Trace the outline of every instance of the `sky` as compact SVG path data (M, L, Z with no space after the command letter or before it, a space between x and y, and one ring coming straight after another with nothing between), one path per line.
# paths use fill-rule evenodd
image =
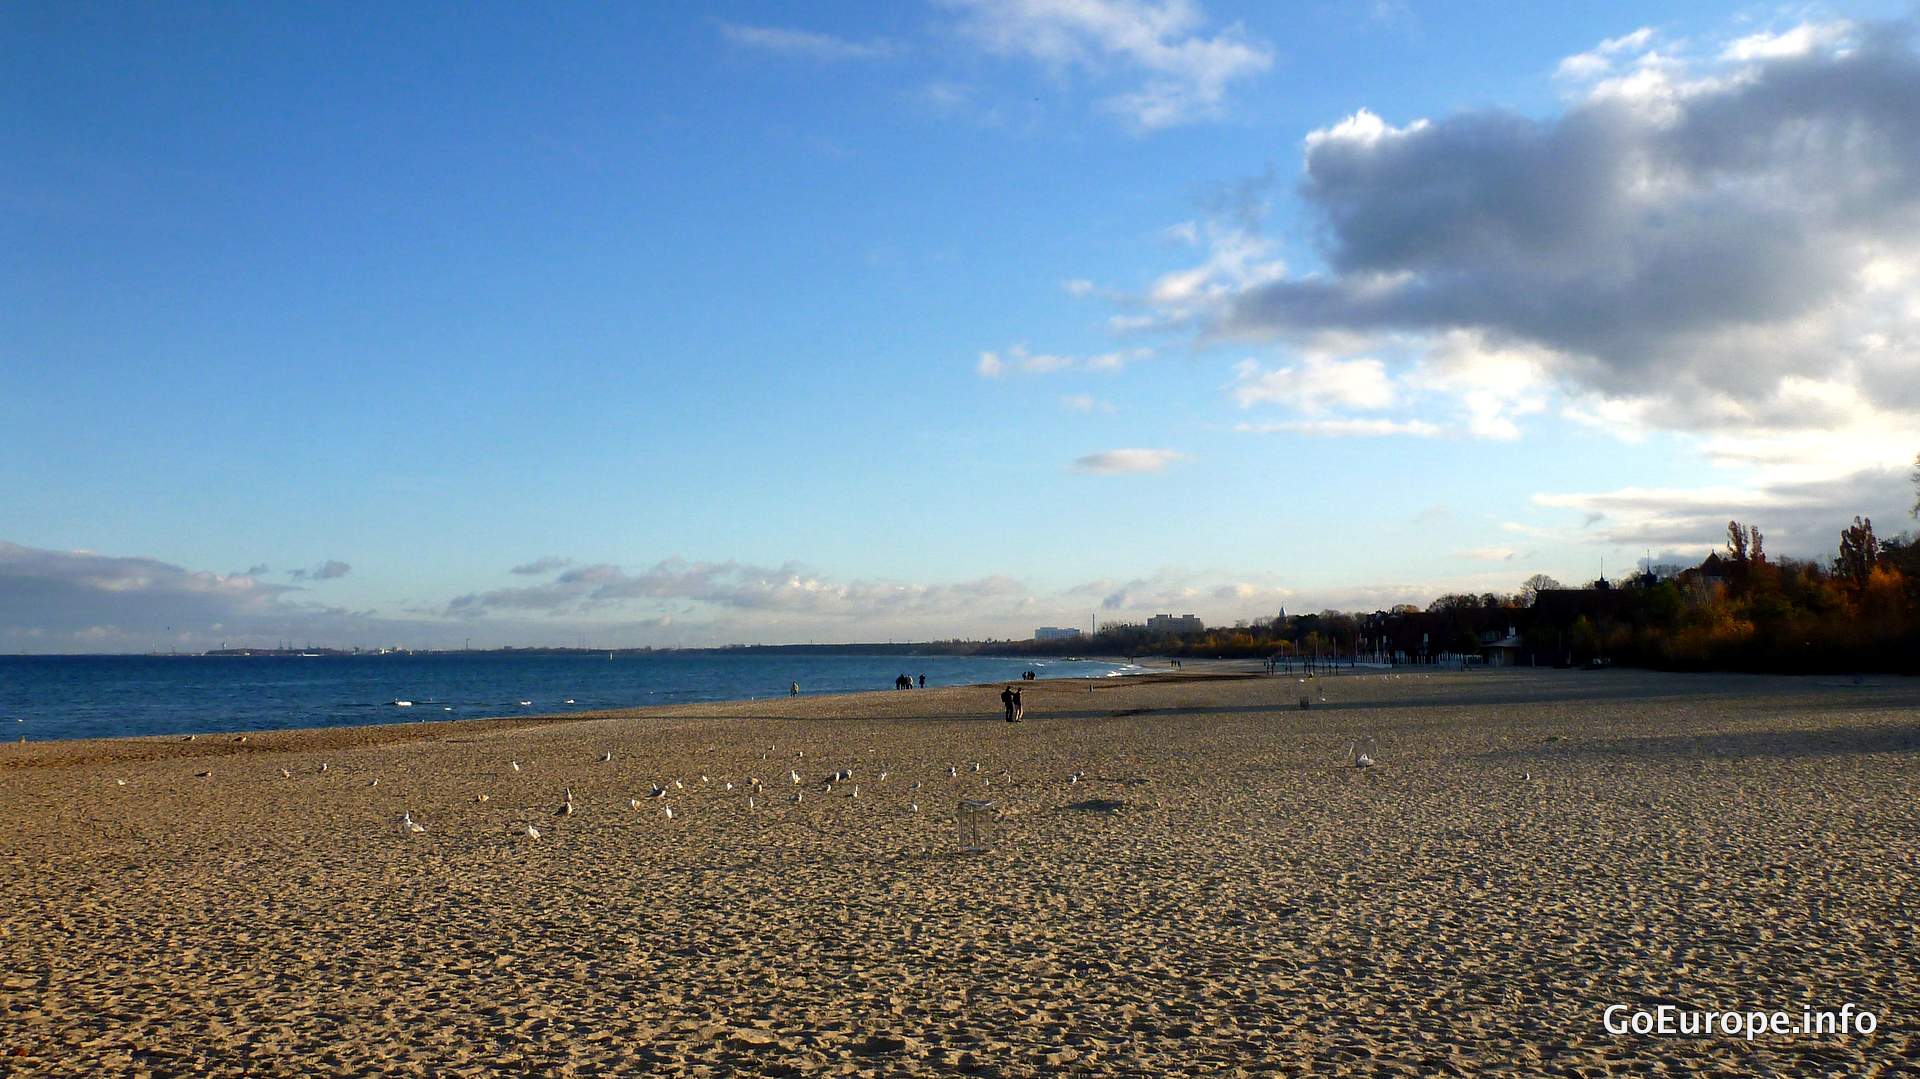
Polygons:
M1511 592L1535 572L1571 582L1705 556L1733 518L1761 527L1773 554L1828 558L1855 513L1891 534L1912 525L1910 469L1920 445L1920 47L1913 5L1234 3L1221 0L936 0L890 4L538 5L4 4L0 25L0 652L138 651L266 644L654 646L1029 636L1034 628L1194 612L1211 624L1325 608L1371 610L1454 592Z

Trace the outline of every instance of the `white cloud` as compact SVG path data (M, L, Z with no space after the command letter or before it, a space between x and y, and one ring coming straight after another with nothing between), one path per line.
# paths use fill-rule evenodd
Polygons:
M1587 81L1608 73L1613 67L1617 56L1624 53L1637 53L1647 48L1655 38L1655 31L1649 27L1643 27L1627 34L1604 40L1594 49L1564 58L1556 68L1556 76L1569 81Z
M1121 474L1158 472L1177 462L1187 459L1188 455L1168 449L1125 448L1085 455L1074 460L1073 468L1078 471L1100 474Z
M720 33L730 44L784 56L822 61L838 61L883 59L898 55L901 50L896 43L883 39L857 42L814 31L776 27L747 25L723 22L719 26Z
M1063 407L1070 411L1082 413L1090 413L1094 412L1111 413L1115 411L1114 404L1085 393L1081 394L1061 395L1060 400Z
M1259 404L1274 404L1316 413L1331 408L1374 410L1391 407L1395 401L1394 384L1381 360L1368 358L1341 360L1310 354L1299 364L1269 370L1250 358L1235 365L1231 394L1242 409Z
M1472 560L1495 562L1507 562L1517 557L1519 553L1515 548L1499 546L1485 546L1454 551L1456 556Z
M1149 131L1220 115L1229 87L1271 67L1271 50L1235 25L1207 35L1202 10L1191 0L946 0L947 5L962 12L961 31L995 53L1036 60L1057 71L1082 70L1104 79L1120 74L1145 80L1106 99L1104 105L1140 130Z
M1479 333L1463 330L1444 333L1407 381L1415 389L1449 395L1465 413L1469 433L1478 438L1509 440L1519 437L1520 430L1514 419L1544 410L1549 389L1546 371L1553 357L1542 349L1524 344L1493 346Z
M1379 437L1396 436L1435 437L1442 433L1442 427L1426 421L1355 418L1331 418L1327 419L1295 420L1256 424L1242 423L1234 425L1234 431L1250 433L1292 433L1320 437Z
M1084 298L1093 294L1096 289L1095 285L1091 280L1076 278L1062 282L1062 289L1074 298Z
M1108 373L1122 370L1128 363L1152 357L1152 349L1140 347L1081 357L1060 354L1031 352L1024 344L1017 344L1005 350L981 352L976 363L976 373L987 378L997 378L1011 372L1033 375L1041 375L1073 370Z
M1761 32L1740 38L1727 46L1721 55L1726 60L1740 62L1799 58L1844 44L1853 32L1854 26L1844 20L1823 23L1805 22L1781 32Z

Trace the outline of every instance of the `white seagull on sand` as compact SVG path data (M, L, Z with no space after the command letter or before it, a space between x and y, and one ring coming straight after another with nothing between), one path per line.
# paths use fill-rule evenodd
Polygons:
M522 770L521 764L516 760L510 762L512 770L517 773Z
M403 812L402 827L408 832L412 834L424 833L426 831L425 827L412 819L409 811Z
M530 823L525 825L523 835L531 839L539 839L541 834L534 825Z
M609 763L612 759L612 753L609 751L602 754L598 759L600 763Z
M570 787L565 789L564 801L561 807L556 811L556 815L561 816L571 816L574 812L574 804Z

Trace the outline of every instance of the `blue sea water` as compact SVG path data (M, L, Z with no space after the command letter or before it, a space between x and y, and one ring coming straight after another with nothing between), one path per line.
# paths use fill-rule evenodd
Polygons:
M701 701L784 697L795 680L806 694L891 689L898 674L925 675L929 686L1011 681L1030 668L1046 678L1117 675L1133 669L1116 662L992 657L688 653L532 655L453 653L428 655L298 656L0 656L0 741L62 739L245 731L571 712Z

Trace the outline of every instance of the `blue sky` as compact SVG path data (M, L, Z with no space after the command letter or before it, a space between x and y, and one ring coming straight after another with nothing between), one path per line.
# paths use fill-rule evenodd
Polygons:
M1766 526L1776 552L1819 554L1854 512L1904 521L1904 470L1920 442L1913 128L1899 117L1920 95L1906 6L1247 4L1161 0L949 0L887 5L542 6L10 5L0 10L0 286L0 651L115 650L292 636L328 643L679 643L1025 634L1035 625L1191 610L1214 622L1324 606L1372 608L1460 589L1510 591L1535 571L1578 580L1642 556L1698 559L1732 515ZM1883 178L1827 191L1834 173Z

